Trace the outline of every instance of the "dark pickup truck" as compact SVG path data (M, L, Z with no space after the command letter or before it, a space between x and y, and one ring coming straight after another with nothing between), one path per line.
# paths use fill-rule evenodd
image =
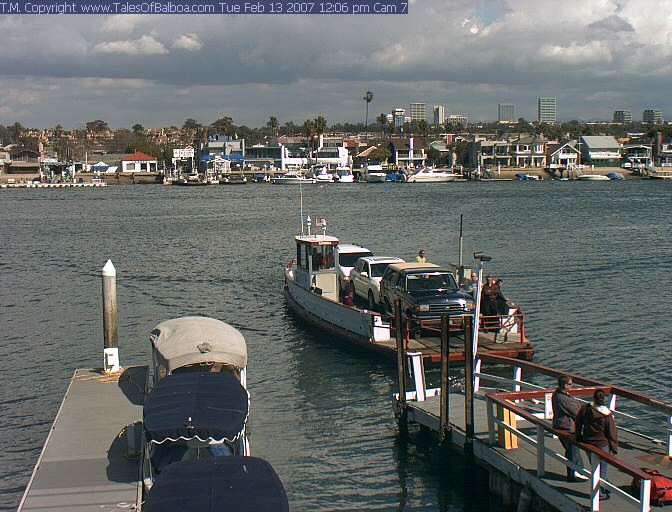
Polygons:
M470 294L459 288L452 273L436 265L428 263L403 263L390 265L383 276L380 285L380 294L382 306L386 312L393 313L394 304L396 299L401 299L402 316L416 320L428 320L439 319L444 312L458 317L473 309L473 299Z

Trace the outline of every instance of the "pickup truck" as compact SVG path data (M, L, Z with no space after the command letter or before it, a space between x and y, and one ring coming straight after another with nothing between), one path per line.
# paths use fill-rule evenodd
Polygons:
M461 316L467 311L473 309L474 301L469 293L459 288L451 272L431 263L402 263L390 265L385 272L380 283L380 294L382 306L386 312L393 313L394 304L396 299L401 299L402 316L415 320L429 320L440 319L442 314L449 313L455 316Z

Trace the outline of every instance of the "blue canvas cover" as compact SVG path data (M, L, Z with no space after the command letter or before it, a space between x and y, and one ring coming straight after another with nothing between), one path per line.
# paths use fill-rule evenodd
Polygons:
M191 511L206 512L225 511L248 512L288 512L289 508L287 496L281 481L271 465L265 460L253 457L242 457L232 456L179 462L169 466L159 475L145 498L142 508L143 512L180 512Z
M243 432L249 412L249 393L233 375L227 372L221 373L180 373L170 375L158 382L149 395L143 409L145 435L148 441L159 443L181 439L187 440L196 438L202 441L217 440L235 441Z

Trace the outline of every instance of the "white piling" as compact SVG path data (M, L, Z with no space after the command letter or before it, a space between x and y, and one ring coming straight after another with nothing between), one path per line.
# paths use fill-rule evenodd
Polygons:
M116 269L109 259L102 269L103 320L104 342L104 363L103 368L105 373L113 373L121 371L118 352L118 331L117 327L118 321L116 293Z

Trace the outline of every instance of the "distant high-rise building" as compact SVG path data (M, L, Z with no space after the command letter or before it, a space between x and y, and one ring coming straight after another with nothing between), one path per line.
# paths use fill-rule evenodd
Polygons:
M498 104L498 120L500 123L515 122L514 113L514 104Z
M643 111L643 115L642 119L644 123L653 124L662 124L662 114L660 110L651 109L647 109Z
M436 126L441 126L444 124L446 117L445 106L441 105L437 105L433 107L433 124Z
M538 97L538 121L542 123L554 124L557 120L557 103L555 97Z
M468 117L464 115L460 114L452 114L447 117L447 122L453 126L461 125L463 127L461 128L466 128L468 124Z
M410 116L413 121L421 121L421 120L426 122L427 119L426 114L426 103L410 103Z
M394 126L398 128L403 126L405 121L405 109L403 108L395 108L392 113L394 121Z
M618 110L613 112L613 123L632 123L632 112L625 110Z

